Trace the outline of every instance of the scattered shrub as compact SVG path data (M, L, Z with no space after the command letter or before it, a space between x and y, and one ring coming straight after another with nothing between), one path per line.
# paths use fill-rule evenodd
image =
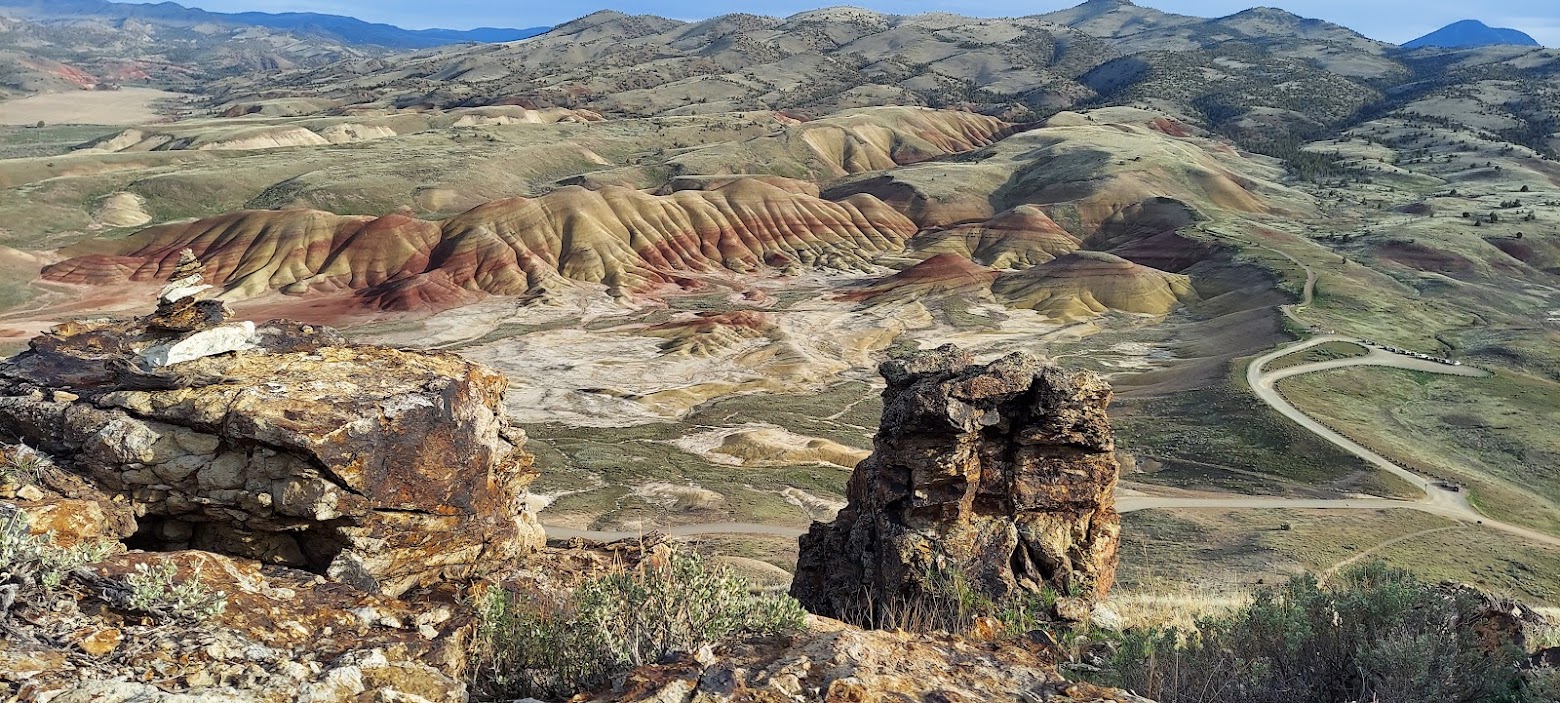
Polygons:
M11 510L8 515L0 515L0 585L7 584L40 588L47 594L59 587L70 572L82 566L100 561L113 551L114 542L85 542L68 548L55 545L49 535L31 535L27 515L22 510Z
M124 582L129 591L124 602L128 608L171 619L196 620L208 620L223 613L227 605L226 592L212 591L202 583L200 570L196 568L190 579L181 582L177 578L177 566L170 562L162 562L150 567L144 563L137 563L134 571L125 577Z
M36 484L41 482L45 473L52 463L47 456L25 445L17 445L0 451L0 483L8 483L12 482L30 484Z
M863 627L920 632L943 632L962 633L978 630L989 631L997 625L995 635L1018 635L1041 629L1061 635L1067 628L1058 628L1053 616L1061 594L1045 585L1035 592L1023 591L1006 598L994 598L975 586L962 570L947 568L931 572L924 594L886 603L869 602L858 612L842 613L842 619Z
M676 652L691 652L736 636L784 634L802 629L806 613L794 599L784 595L761 595L726 566L713 564L695 552L673 551L667 558L632 569L616 570L582 583L570 593L519 592L494 588L479 605L480 627L473 670L478 696L506 700L528 696L563 697L606 684L613 676Z
M1517 667L1524 653L1513 644L1493 653L1484 649L1466 624L1476 617L1481 602L1474 596L1421 583L1409 573L1377 563L1354 568L1326 587L1309 575L1295 577L1287 585L1258 592L1249 606L1233 615L1203 619L1190 631L1171 628L1136 631L1123 635L1110 665L1096 679L1165 703L1337 703L1371 700L1378 703L1511 703L1549 700L1536 691L1542 681L1527 681Z

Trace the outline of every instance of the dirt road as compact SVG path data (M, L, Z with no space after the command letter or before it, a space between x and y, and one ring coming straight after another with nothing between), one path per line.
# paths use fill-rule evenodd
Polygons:
M1277 381L1300 375L1357 366L1374 366L1469 377L1485 377L1489 372L1466 366L1456 366L1391 352L1344 335L1323 334L1279 348L1252 361L1247 368L1247 383L1263 402L1313 434L1422 490L1424 497L1416 501L1380 498L1322 499L1273 498L1236 495L1198 498L1127 495L1118 496L1117 507L1121 513L1155 509L1270 509L1370 510L1409 509L1495 529L1535 542L1560 547L1560 537L1488 518L1472 508L1465 492L1442 487L1434 481L1401 466L1323 425L1288 402L1276 388ZM1356 343L1369 349L1367 355L1300 365L1267 372L1265 366L1282 357L1333 341ZM749 534L797 536L806 530L748 523L713 523L668 527L663 530L674 536L714 534ZM629 538L637 534L573 530L547 526L550 537L580 537L603 540ZM1299 261L1284 255L1307 270L1307 277L1301 301L1297 306L1281 306L1282 313L1299 323L1294 311L1311 303L1317 274Z

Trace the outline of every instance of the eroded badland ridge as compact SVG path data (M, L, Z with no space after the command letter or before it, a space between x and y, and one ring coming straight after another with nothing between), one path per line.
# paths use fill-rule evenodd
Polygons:
M0 60L18 127L0 127L0 343L11 356L0 376L0 692L24 701L901 700L1430 700L1454 685L1471 701L1553 700L1554 636L1541 615L1560 598L1560 180L1560 53L1540 47L1401 48L1269 7L1208 20L1107 0L1010 20L827 8L783 18L733 14L695 23L602 11L524 41L401 51L265 28L221 42L178 28L0 19ZM60 48L83 37L136 59L134 90L53 91L114 75L102 55ZM1174 629L1200 615L1198 649ZM143 55L161 41L189 41L188 51ZM1303 672L1272 664L1314 651Z

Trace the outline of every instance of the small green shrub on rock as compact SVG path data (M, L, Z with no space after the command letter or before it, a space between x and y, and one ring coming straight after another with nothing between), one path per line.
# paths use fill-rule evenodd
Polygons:
M79 544L68 548L55 545L50 535L31 535L27 515L21 510L13 509L0 513L0 586L11 585L19 588L40 588L46 594L58 588L70 572L80 567L100 561L113 551L115 545L110 542L93 542Z
M25 445L0 449L0 483L38 484L51 464L51 460L45 455Z
M803 628L806 612L789 596L759 594L726 566L712 563L695 552L674 551L665 559L633 569L617 570L589 580L567 593L494 589L479 607L481 623L474 670L478 695L501 701L528 696L561 698L606 684L615 675L677 652L692 652L737 636L786 634Z
M842 619L860 626L881 629L900 629L908 631L966 633L994 627L993 635L1015 636L1038 630L1044 630L1056 635L1069 631L1070 627L1055 620L1055 608L1064 595L1046 585L1035 591L1021 591L1004 598L995 598L974 584L966 573L956 568L938 568L928 575L925 592L914 597L883 603L868 603L861 612L844 613Z
M177 579L177 566L170 562L162 562L154 567L141 562L123 579L128 591L124 602L128 608L170 619L207 620L222 614L227 606L226 592L212 591L202 582L200 570L196 570L188 580Z

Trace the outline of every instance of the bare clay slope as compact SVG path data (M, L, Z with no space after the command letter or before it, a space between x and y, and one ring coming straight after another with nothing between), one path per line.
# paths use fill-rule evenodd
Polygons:
M489 203L438 225L406 216L354 217L309 210L247 211L186 223L161 226L44 269L46 280L96 284L164 279L188 247L206 262L210 279L226 287L230 298L253 297L276 289L288 293L357 291L376 307L391 309L440 309L468 300L471 294L518 295L537 292L564 280L605 285L613 295L625 295L701 272L816 266L844 269L864 267L873 255L901 247L915 229L909 221L872 196L852 196L837 203L787 191L755 179L740 179L711 190L688 190L661 197L617 186L594 191L570 186L534 199L516 198Z

